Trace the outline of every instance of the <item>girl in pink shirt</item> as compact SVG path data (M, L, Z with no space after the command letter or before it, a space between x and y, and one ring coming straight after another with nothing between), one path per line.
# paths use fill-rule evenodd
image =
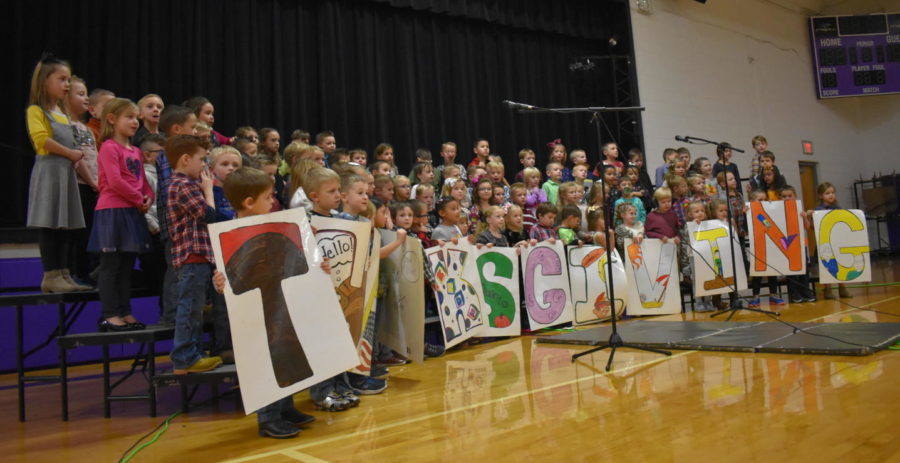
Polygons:
M144 174L140 149L131 145L130 140L138 128L138 108L132 101L124 99L113 99L106 104L103 111L98 160L98 176L99 194L87 251L100 253L98 284L102 309L102 318L99 323L100 331L123 331L143 329L145 325L136 320L131 313L130 302L131 274L136 255L150 250L150 240L148 228L143 216L153 202L153 193Z

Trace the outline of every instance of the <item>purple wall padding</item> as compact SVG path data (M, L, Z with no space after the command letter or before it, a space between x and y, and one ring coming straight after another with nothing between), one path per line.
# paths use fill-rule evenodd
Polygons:
M42 270L39 258L21 258L19 259L0 259L0 288L39 286L42 276ZM24 307L24 350L26 351L44 341L57 325L57 307L53 305ZM0 367L0 371L14 371L16 367L15 350L15 307L0 307ZM101 310L99 302L90 302L70 329L68 333L96 332ZM151 324L157 323L159 318L158 297L148 297L132 300L132 309L135 316L144 323ZM54 367L58 366L58 352L56 340L26 359L26 368ZM89 346L68 350L68 359L70 363L100 361L102 355L100 346ZM139 345L110 345L110 354L112 358L129 356L138 351ZM157 353L165 353L171 349L171 341L158 342L156 348Z

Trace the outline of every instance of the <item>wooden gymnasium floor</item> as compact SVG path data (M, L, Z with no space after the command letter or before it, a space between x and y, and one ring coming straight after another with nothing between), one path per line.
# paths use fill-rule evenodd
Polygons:
M868 357L845 357L677 351L670 358L625 349L617 353L612 373L603 373L606 351L570 363L570 355L583 348L538 344L528 336L458 349L423 364L392 368L389 389L381 395L364 397L361 407L340 413L315 412L306 394L298 394L295 399L299 408L319 418L296 439L283 441L257 438L255 415L245 416L230 400L175 418L166 434L131 460L140 462L223 461L264 463L285 462L413 462L600 461L618 457L625 461L721 462L725 461L900 461L900 402L897 394L900 377L900 352L887 350ZM177 390L163 389L159 418L148 418L143 403L113 403L113 419L103 419L100 378L71 383L71 422L60 422L58 386L35 386L28 388L29 422L17 423L13 375L0 376L0 404L3 408L0 459L10 462L67 461L110 462L177 408ZM853 289L851 303L898 316L853 309L832 300L786 307L782 318L792 321L900 322L900 285ZM876 260L875 281L891 283L900 280L900 260ZM100 366L75 367L72 377L99 375ZM668 319L706 320L709 316L690 314L664 317ZM757 320L761 317L744 311L737 320ZM137 378L128 385L137 391Z

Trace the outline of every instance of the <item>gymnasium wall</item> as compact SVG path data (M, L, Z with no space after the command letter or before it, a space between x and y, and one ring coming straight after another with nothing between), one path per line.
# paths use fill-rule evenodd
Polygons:
M736 152L734 157L743 177L749 174L752 136L764 134L789 184L800 187L798 161L817 161L819 181L830 181L836 185L840 203L852 207L852 182L861 175L869 179L877 171L888 173L900 167L900 133L900 95L817 100L807 21L810 15L855 14L900 10L896 2L881 0L840 2L829 9L833 1L799 0L711 0L704 4L691 0L652 0L652 14L643 14L631 2L638 84L642 103L647 109L643 115L645 145L650 172L662 163L661 154L664 148L682 146L672 138L681 134L726 141L748 151L744 156ZM693 155L715 157L714 147L689 145ZM801 140L814 141L815 154L811 156L801 154Z

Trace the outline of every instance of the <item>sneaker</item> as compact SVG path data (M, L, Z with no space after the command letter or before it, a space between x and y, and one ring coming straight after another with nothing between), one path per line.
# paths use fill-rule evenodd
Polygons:
M406 359L399 356L395 354L388 358L380 361L379 360L378 364L388 366L398 366L407 364L409 361Z
M804 298L804 302L817 302L817 298L813 295L811 295Z
M387 367L380 365L376 365L378 366L373 366L370 372L370 376L374 378L382 379L388 375L389 371Z
M316 408L321 410L333 412L346 410L351 406L348 400L344 398L336 391L331 391L322 400L313 400L313 403Z
M374 395L383 392L387 387L387 381L385 380L375 378L366 376L350 376L350 386L357 395Z
M258 426L260 436L265 437L269 437L279 439L285 439L292 438L298 435L300 431L289 422L285 420L277 420L266 423L260 423Z
M796 297L793 296L789 297L789 303L793 304L798 303L802 303L806 301L806 299L802 297Z
M774 296L770 296L769 299L769 305L785 305L785 301L782 299L778 297Z
M347 383L345 379L341 378L336 381L336 391L341 397L347 401L350 407L354 407L358 406L360 402L360 398L356 395L354 391Z
M183 375L191 373L198 373L210 371L216 368L222 364L222 358L216 356L201 358L192 365L183 369L174 369L173 373L177 375Z
M702 301L698 301L694 309L694 312L700 313L711 312L715 311L714 307L708 302Z
M424 356L434 358L444 355L446 350L444 346L427 343L425 343L424 350Z
M760 300L758 297L754 297L749 301L748 306L750 308L759 308L760 306Z

